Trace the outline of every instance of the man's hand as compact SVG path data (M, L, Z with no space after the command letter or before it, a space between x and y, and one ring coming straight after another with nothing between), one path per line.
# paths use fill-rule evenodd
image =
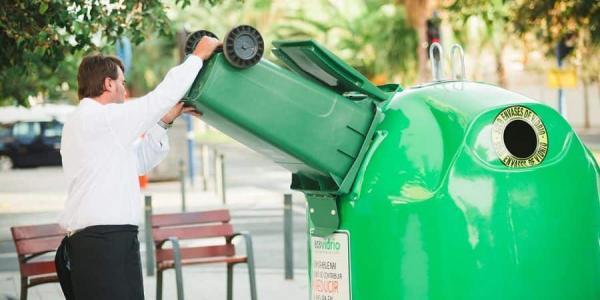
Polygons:
M173 122L173 121L183 113L187 113L197 117L201 117L201 113L197 112L194 107L184 107L184 103L183 102L179 102L168 112L164 115L161 119L164 123L169 124Z
M204 60L207 60L218 46L222 45L222 42L214 38L207 36L203 36L197 44L195 50L193 51L193 55L195 55L199 57Z

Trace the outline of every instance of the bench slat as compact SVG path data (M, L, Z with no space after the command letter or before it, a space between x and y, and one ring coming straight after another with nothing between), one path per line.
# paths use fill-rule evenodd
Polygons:
M29 282L30 286L33 286L41 284L56 282L59 282L58 278L56 274L52 274L54 275L49 275L37 277L33 277L29 279Z
M58 236L54 237L35 239L31 239L19 240L15 242L16 246L17 253L20 255L25 255L34 254L42 252L52 251L56 251L62 240L65 236Z
M207 264L212 263L227 263L232 264L243 263L247 262L247 256L235 256L233 257L215 257L195 259L183 260L181 265ZM165 261L158 264L158 269L159 271L167 269L174 268L174 261Z
M160 242L165 240L171 237L176 237L180 240L191 239L196 239L214 237L220 237L231 236L233 233L233 229L231 224L219 224L221 225L198 226L183 227L165 228L153 228L153 238L155 242Z
M38 261L26 263L21 266L21 271L22 269L21 275L25 277L50 274L55 274L56 270L54 261Z
M183 260L188 259L210 257L221 256L232 256L235 254L235 250L234 245L227 244L225 245L195 247L180 248L181 254L181 259ZM174 259L173 250L171 249L156 249L156 260L160 262Z
M12 234L14 240L28 239L37 238L41 238L55 236L64 236L66 232L57 224L42 224L44 225L21 226L15 227L11 227Z
M230 215L228 210L214 210L212 211L195 212L183 213L165 214L161 214L153 215L151 221L153 227L160 227L177 226L195 224L226 222L230 222Z

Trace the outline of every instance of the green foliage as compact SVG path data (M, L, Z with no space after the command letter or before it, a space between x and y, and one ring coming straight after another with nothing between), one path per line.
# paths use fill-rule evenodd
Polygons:
M263 17L262 13L270 8L271 4L271 0L247 0L243 1L233 0L225 0L220 2L218 6L212 6L208 3L195 3L184 9L176 11L172 19L175 26L178 30L184 29L190 32L203 29L213 32L222 40L225 35L232 27L242 24L257 26L257 21ZM258 26L259 31L264 32L264 30Z
M158 0L127 0L118 2L107 0L17 0L0 2L0 105L27 104L27 96L41 94L47 99L76 99L76 71L82 56L97 51L110 54L114 52L114 41L123 36L128 36L134 45L133 67L127 79L133 95L141 95L154 87L167 70L179 60L174 32L185 28L190 31L205 29L213 31L222 38L231 27L243 23L258 27L269 46L272 39L315 39L370 78L408 82L414 81L417 71L417 35L406 23L408 16L405 6L397 3L426 3L421 1L347 0L308 0L295 2L266 0L170 0L166 2ZM575 56L589 62L583 65L584 72L592 80L600 80L596 60L600 38L600 2L596 0L455 0L443 2L457 42L479 51L490 47L500 58L502 49L515 33L534 35L543 42L548 54L552 55L557 40L566 32L576 32L580 37ZM465 30L471 22L479 24L477 33ZM272 58L268 50L266 56Z
M77 95L76 88L77 86L76 73L78 65L81 59L81 55L67 55L63 60L54 67L47 66L42 63L37 63L37 67L33 68L24 75L23 70L17 67L9 68L1 71L0 92L0 106L11 105L28 105L27 100L28 96L34 96L39 92L43 92L49 99L76 99ZM36 65L35 61L30 63Z
M275 25L273 31L276 37L280 39L314 39L320 42L369 78L384 76L385 80L396 79L409 82L413 81L416 75L416 58L417 38L414 30L406 24L406 12L402 6L387 3L383 1L346 1L343 6L324 0L304 5Z
M130 90L130 96L134 97L143 95L154 88L159 83L170 68L177 64L179 60L179 56L177 44L175 38L167 38L157 35L152 35L143 42L133 48L133 54L132 67L127 77L128 86Z
M515 1L499 0L488 1L478 0L456 0L446 8L449 13L449 20L453 27L455 37L463 44L475 48L480 51L486 46L491 45L498 57L503 45L508 43L512 37L519 35L529 43L536 43L529 48L541 49L549 57L554 57L557 43L566 33L576 33L579 38L574 54L570 56L586 63L582 64L582 79L592 81L600 80L599 67L596 58L599 50L600 40L600 2L596 0L519 0ZM475 42L467 33L465 29L474 18L485 22L484 30L480 31Z
M14 103L27 105L27 96L42 93L46 96L54 96L57 91L56 86L72 85L76 70L72 64L78 63L78 59L82 54L101 50L105 47L112 46L119 37L128 36L134 45L142 42L148 34L153 32L163 36L173 36L166 13L166 6L161 0L130 0L117 2L105 0L31 0L27 1L0 1L0 77L0 105ZM190 0L177 0L174 4L184 6L189 5ZM218 2L214 0L205 0L211 3Z
M273 19L271 13L275 11L272 7L272 0L224 0L216 6L212 6L207 3L194 3L185 9L175 11L172 18L174 24L178 31L184 29L190 33L201 29L210 31L216 34L220 39L224 39L226 33L235 26L242 24L250 25L258 29L265 39L266 45L270 45L270 37L268 29L273 23Z
M579 41L575 48L573 57L582 62L581 67L581 77L584 82L600 82L600 64L597 58L600 51L600 1L596 0L518 0L514 10L514 24L516 32L522 34L530 33L535 35L538 40L542 41L545 46L547 55L552 56L558 41L568 33L573 33L577 35Z
M502 57L503 51L510 38L510 9L507 0L456 0L446 8L455 39L468 50L470 48L475 49L478 58L484 49L488 47L492 49L496 60L496 74L498 78L498 84L502 86L506 85L506 77L504 65L502 62ZM479 66L475 66L474 73L478 71Z
M457 0L445 9L449 12L449 19L456 39L463 44L467 44L468 24L471 19L477 18L485 24L484 29L483 36L480 37L483 44L489 43L497 36L505 35L509 21L509 10L508 6L504 0L495 0L491 1L481 0Z
M600 1L596 0L517 0L514 9L514 23L516 31L521 34L530 32L535 33L538 38L549 44L554 44L565 34L569 32L580 33L588 30L591 43L596 45L600 44Z

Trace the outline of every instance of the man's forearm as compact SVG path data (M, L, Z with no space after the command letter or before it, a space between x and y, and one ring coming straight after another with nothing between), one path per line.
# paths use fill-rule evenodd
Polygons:
M184 96L191 86L203 64L202 60L198 56L191 55L185 62L169 71L165 78L153 91L138 99L126 102L122 104L112 104L106 105L108 125L112 127L119 140L125 145L130 145L140 135L151 128L159 120Z
M160 110L159 116L153 121L157 121L159 117L163 117L177 102L183 98L191 86L201 68L202 68L203 62L198 56L190 55L184 63L170 70L161 83L156 88L156 89L147 95L157 106Z
M157 124L145 133L144 137L139 140L136 149L138 172L140 174L145 174L161 162L166 156L170 148L168 139L167 130L162 128Z

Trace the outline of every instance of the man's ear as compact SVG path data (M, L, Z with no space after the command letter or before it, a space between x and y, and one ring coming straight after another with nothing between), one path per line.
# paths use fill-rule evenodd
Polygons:
M107 91L111 91L112 87L112 79L111 81L109 77L106 77L104 80L104 89Z

